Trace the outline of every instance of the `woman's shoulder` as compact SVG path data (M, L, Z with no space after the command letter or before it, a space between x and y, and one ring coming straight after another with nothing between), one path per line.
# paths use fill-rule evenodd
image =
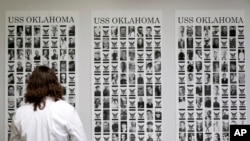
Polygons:
M28 103L24 103L21 107L17 108L16 113L16 114L21 113L24 111L27 111L31 109L33 110L33 104Z
M54 104L55 107L60 109L67 110L71 110L75 108L67 102L63 100L60 99L60 100L55 101Z
M65 101L63 100L59 100L57 101L53 101L46 103L46 108L48 108L51 113L53 113L54 116L58 117L62 117L66 118L67 117L73 113L75 112L75 108L71 105Z
M14 115L13 120L17 122L26 117L28 116L26 115L31 115L34 111L34 109L33 104L28 103L24 103L21 107L17 108L15 112L15 117Z

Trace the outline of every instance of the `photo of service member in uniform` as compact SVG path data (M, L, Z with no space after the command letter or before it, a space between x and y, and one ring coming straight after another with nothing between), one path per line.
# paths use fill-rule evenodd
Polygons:
M103 47L104 51L105 50L109 49L109 38L103 38L103 43L102 41Z
M75 25L71 25L69 26L68 35L71 36L75 36Z
M185 48L185 42L183 38L179 38L178 44L178 48Z
M40 51L39 50L35 50L35 53L34 60L41 60Z
M219 38L213 38L212 43L212 47L215 48L219 48Z
M178 34L179 32L179 37L184 37L185 27L186 26L179 26L178 30L179 30Z
M40 36L41 32L41 28L40 25L34 25L34 36Z
M67 66L66 61L60 61L60 71L62 72L66 72L67 70Z
M32 50L30 49L26 49L25 52L25 59L30 60L31 60L32 52Z
M137 37L143 37L144 36L143 27L142 26L138 26L137 29Z
M74 72L75 70L75 61L69 61L69 68L68 66L69 71Z
M43 49L43 53L42 60L49 60L49 49Z
M202 35L202 29L201 28L203 27L199 26L195 26L195 36L197 37L201 37Z
M67 44L67 38L65 36L61 36L60 39L60 48L65 49L66 49L68 45Z
M17 49L17 60L22 60L23 58L23 50L21 49Z
M144 47L144 39L142 38L137 38L137 49L143 49Z
M15 58L15 51L13 49L9 49L8 52L8 59L9 61L13 61Z
M58 35L58 25L51 25L51 36L53 36L53 37Z
M67 80L66 73L60 73L60 83L65 84L66 84L66 78Z
M58 53L56 49L53 49L53 53L51 57L51 60L57 60L58 58Z
M26 25L25 28L25 36L31 36L32 34L32 26L30 25Z
M94 29L94 37L100 37L101 35L101 27L97 26L95 26Z
M155 50L155 61L161 61L161 51L159 50Z
M128 37L130 38L134 38L135 36L135 26L129 26L128 29Z
M146 38L151 38L152 36L152 27L151 26L147 26L146 29Z
M71 37L69 39L68 47L70 48L74 48L75 46L75 38Z
M14 86L13 85L9 85L8 88L8 96L14 96L15 95L14 92Z
M15 31L17 31L16 35L19 36L23 36L23 26L17 26L17 30Z
M116 26L112 26L111 29L111 36L112 38L116 38L118 34L118 27Z
M101 61L101 55L99 50L96 50L94 53L94 61Z
M60 59L62 60L66 60L67 52L67 50L65 49L60 49Z
M226 33L228 33L227 28L227 26L221 26L221 36L223 36L227 37L228 34Z
M120 37L122 38L127 36L127 30L126 26L121 26L120 29Z
M16 39L16 47L19 48L23 48L23 38L19 37Z
M17 66L16 71L19 72L23 72L24 68L23 70L23 66L22 62L18 61L17 64Z
M56 72L58 71L58 67L57 62L52 62L51 65L51 69Z
M30 62L26 62L25 65L25 72L31 72L32 70L32 63Z
M34 48L40 48L41 42L40 44L41 40L40 42L40 37L34 37Z

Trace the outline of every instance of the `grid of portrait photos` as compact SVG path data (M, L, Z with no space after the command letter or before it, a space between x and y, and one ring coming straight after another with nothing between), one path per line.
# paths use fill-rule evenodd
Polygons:
M234 24L178 24L177 29L177 37L176 41L177 55L177 84L177 98L178 108L177 112L178 122L177 120L178 137L180 141L221 141L219 140L228 141L230 133L229 128L231 124L245 124L246 120L246 105L245 82L245 45L244 43L245 35L244 31L245 29L244 25Z
M92 36L93 60L92 88L93 96L93 141L127 141L162 140L162 115L161 72L161 25L117 25L98 25L94 24L92 29L93 37Z
M76 50L75 37L75 24L18 24L12 24L8 23L6 29L6 49L7 53L6 66L6 86L7 92L6 94L7 98L6 105L7 103L6 111L7 117L6 121L8 124L8 128L6 128L9 137L10 134L10 127L15 110L19 107L24 103L24 98L25 90L29 77L36 66L43 65L48 66L53 69L58 77L59 81L62 85L64 89L64 93L63 98L68 102L75 107L75 85L76 87L75 80L76 73L75 70L75 54Z

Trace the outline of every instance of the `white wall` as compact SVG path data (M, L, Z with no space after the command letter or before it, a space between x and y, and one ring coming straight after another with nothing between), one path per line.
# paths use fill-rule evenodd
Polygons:
M5 121L4 123L5 112L4 97L6 94L4 93L5 63L5 45L4 47L5 15L5 11L58 11L78 11L80 20L79 27L80 31L79 42L79 60L81 63L78 71L80 80L77 84L81 84L79 88L80 101L79 112L87 133L88 139L91 140L92 133L91 130L92 123L91 116L92 116L91 109L91 83L91 51L90 44L91 40L90 36L91 24L91 10L145 10L150 9L163 11L163 43L164 47L162 51L163 65L163 94L164 92L163 101L164 101L163 110L164 128L164 139L168 139L175 140L176 130L175 124L176 122L175 104L176 98L175 93L175 77L176 73L175 64L175 51L174 44L175 46L174 31L174 22L175 10L182 9L193 10L234 9L245 10L246 25L246 54L250 54L250 51L248 47L250 44L250 40L248 40L250 36L250 0L172 0L70 0L45 0L41 1L35 0L0 0L0 98L0 127L4 127ZM4 128L0 128L0 140L4 141ZM249 85L250 79L250 74L247 74L246 79L247 86ZM250 109L250 96L246 98L248 102L247 108ZM250 61L246 61L247 70L250 70ZM250 112L248 112L248 123L250 123ZM245 90L250 93L250 87L248 87ZM248 60L248 56L246 56L246 60Z

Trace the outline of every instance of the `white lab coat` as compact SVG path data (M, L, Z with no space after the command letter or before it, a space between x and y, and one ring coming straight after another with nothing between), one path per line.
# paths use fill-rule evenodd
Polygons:
M30 103L25 104L16 110L15 116L13 118L13 122L11 128L11 132L10 141L87 141L87 139L84 131L83 126L79 117L73 106L62 100L56 102L52 100L49 96L46 100L46 104L43 110L37 108L37 112L33 110L33 104L28 104Z

